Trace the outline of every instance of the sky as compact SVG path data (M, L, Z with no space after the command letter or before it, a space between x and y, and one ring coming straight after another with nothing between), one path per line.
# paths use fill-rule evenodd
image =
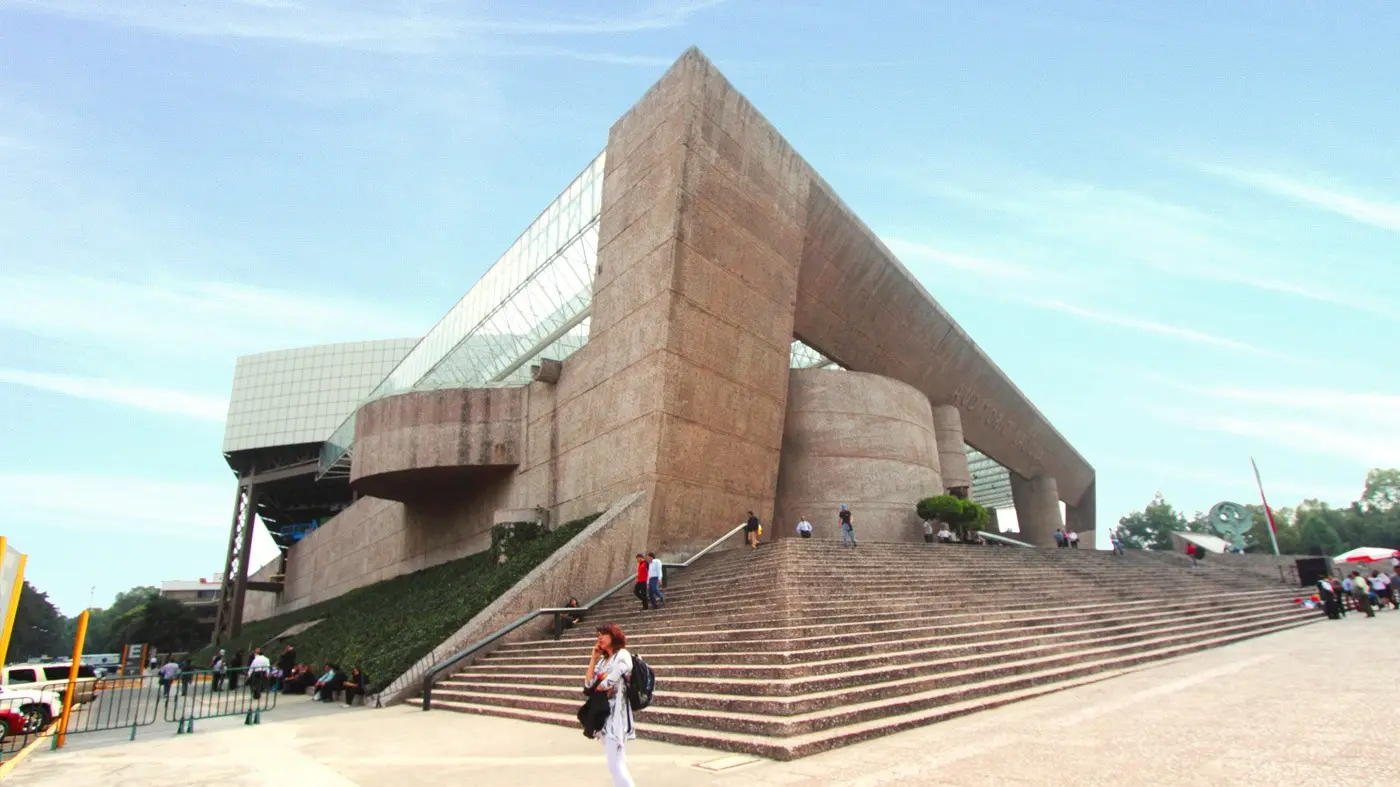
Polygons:
M427 330L606 142L607 129L687 47L697 44L814 166L1097 470L1099 530L1160 493L1187 512L1256 496L1248 458L1256 456L1275 507L1314 497L1341 506L1358 497L1367 468L1400 465L1400 110L1393 83L1400 66L1400 6L1385 0L1179 4L1109 2L681 0L605 3L367 0L0 0L0 531L30 556L28 577L69 615L136 585L208 576L221 569L234 485L219 449L236 356L318 343L418 335ZM261 536L254 563L274 552Z

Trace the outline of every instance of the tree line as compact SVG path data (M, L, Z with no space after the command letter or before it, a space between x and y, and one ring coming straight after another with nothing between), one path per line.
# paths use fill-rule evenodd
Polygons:
M1329 557L1357 547L1400 548L1400 469L1372 469L1367 475L1361 496L1346 507L1337 508L1311 498L1294 507L1273 508L1279 552L1283 554L1307 555L1317 551ZM1216 534L1203 511L1189 517L1169 504L1160 493L1143 510L1130 513L1119 520L1119 534L1125 547L1164 550L1174 549L1169 534L1175 530ZM1253 517L1251 529L1244 536L1247 552L1272 552L1267 517L1262 505L1246 505Z
M119 653L125 644L146 643L159 652L182 652L195 649L207 643L207 637L201 630L196 612L180 602L160 596L157 587L140 586L118 594L109 607L91 610L83 653ZM46 657L69 658L76 636L78 617L65 617L50 601L47 594L24 581L8 652L3 659L6 664Z

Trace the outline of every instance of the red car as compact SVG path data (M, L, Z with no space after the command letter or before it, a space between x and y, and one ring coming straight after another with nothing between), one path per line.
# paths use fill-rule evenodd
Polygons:
M0 746L2 746L7 738L12 735L25 735L26 727L28 722L25 715L14 709L0 709Z

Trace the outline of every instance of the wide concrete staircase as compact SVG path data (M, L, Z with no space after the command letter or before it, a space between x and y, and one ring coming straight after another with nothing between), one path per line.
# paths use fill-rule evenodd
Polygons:
M1175 656L1313 622L1320 616L1298 611L1291 602L1297 591L1250 574L1208 568L1196 572L1137 555L1118 557L1099 551L865 543L852 551L832 542L785 540L759 548L718 552L669 578L664 608L643 613L631 593L618 593L560 641L545 638L507 645L436 685L432 707L574 726L595 624L616 621L628 635L630 649L653 665L658 689L653 705L637 716L640 737L789 759L1109 677Z

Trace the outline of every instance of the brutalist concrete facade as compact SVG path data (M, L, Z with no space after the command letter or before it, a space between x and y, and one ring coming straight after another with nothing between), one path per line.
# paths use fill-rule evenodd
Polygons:
M611 502L640 491L639 538L660 553L685 554L710 542L753 510L764 519L834 518L834 512L805 509L834 502L816 492L823 483L877 525L865 537L916 541L918 526L897 504L970 484L963 440L1011 470L1023 539L1046 545L1061 522L1058 502L1066 502L1072 524L1092 542L1095 472L788 143L698 50L691 49L609 131L588 344L525 387L406 393L364 405L356 425L353 483L367 497L290 551L287 588L304 588L304 604L324 588L345 588L459 556L485 543L495 509L537 509L559 522L605 509ZM857 375L838 385L789 368L790 345L796 337ZM837 404L819 417L803 406L823 396ZM841 478L840 452L848 451L853 478ZM778 521L771 532L787 535L795 521ZM424 554L428 542L453 548ZM901 472L881 474L882 461Z

